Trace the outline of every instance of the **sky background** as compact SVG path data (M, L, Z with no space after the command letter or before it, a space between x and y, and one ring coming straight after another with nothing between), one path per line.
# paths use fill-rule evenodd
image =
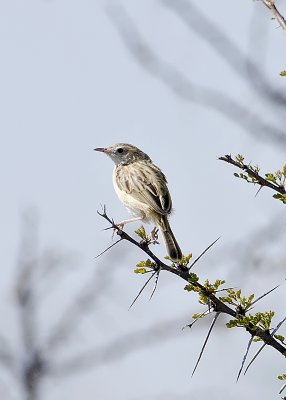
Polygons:
M284 280L285 256L282 243L285 238L285 217L282 204L272 199L270 190L264 189L255 197L257 189L233 177L234 168L216 159L221 155L242 153L248 161L260 164L263 172L275 171L285 164L286 139L277 143L271 135L231 120L226 114L193 101L187 101L170 90L169 84L155 77L131 54L113 22L126 12L154 54L198 86L215 90L237 101L260 119L284 131L286 109L268 100L252 86L253 78L242 63L235 61L231 67L212 45L201 37L196 29L190 30L165 2L157 0L131 1L25 1L0 1L0 77L1 186L0 233L2 240L1 252L0 293L1 336L7 337L19 363L24 360L15 293L19 244L23 231L23 217L35 220L39 253L61 253L67 264L38 285L37 344L42 346L76 295L95 275L106 274L109 282L94 304L92 303L70 336L50 357L58 362L94 348L100 348L131 332L140 332L172 320L172 340L166 333L153 344L146 333L137 351L123 353L115 362L100 361L76 374L56 373L43 381L40 392L40 400L79 399L162 399L206 398L221 399L222 392L231 400L254 395L261 400L278 397L280 385L275 376L285 372L282 356L268 348L238 385L235 380L249 338L244 332L227 330L222 323L215 330L195 376L190 377L210 321L203 322L192 330L181 331L181 327L191 321L192 314L201 310L194 296L183 291L184 283L162 273L155 297L148 303L149 288L129 312L128 307L146 279L131 272L144 255L127 243L122 243L95 261L95 256L112 242L110 231L102 231L108 224L96 214L101 204L106 204L109 215L117 221L126 218L127 212L117 198L112 186L113 162L102 154L93 152L94 147L103 147L119 142L132 143L148 154L167 176L175 210L170 222L184 253L192 252L195 257L220 235L220 240L200 262L196 270L202 279L226 278L228 286L241 287L246 294L254 292L258 295ZM220 29L236 46L255 63L270 85L284 94L286 82L279 74L285 67L285 37L267 9L260 2L198 1L189 1ZM15 379L1 368L0 392L5 394L5 400L25 398ZM277 311L277 322L284 317L281 301L285 296L285 285L263 302L258 310L273 309ZM161 244L153 249L162 258L165 254L165 247ZM132 234L137 225L125 228ZM205 25L204 30L211 36L213 32ZM285 4L276 2L286 12Z

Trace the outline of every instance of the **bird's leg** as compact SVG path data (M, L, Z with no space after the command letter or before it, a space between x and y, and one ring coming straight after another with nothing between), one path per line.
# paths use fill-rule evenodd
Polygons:
M141 220L144 218L140 216L138 217L136 217L121 221L120 223L116 223L115 225L121 230L123 230L125 224L133 222L140 220Z
M121 221L121 222L114 224L120 229L118 230L123 230L123 229L125 225L125 224L133 222L140 220L141 220L144 218L141 216L137 217L136 217ZM116 230L114 227L113 232L112 239Z

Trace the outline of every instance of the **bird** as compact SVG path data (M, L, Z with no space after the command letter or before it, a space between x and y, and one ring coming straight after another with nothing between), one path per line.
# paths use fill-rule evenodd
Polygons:
M180 262L182 258L182 252L172 231L168 219L172 211L172 200L168 189L166 177L158 166L154 164L148 155L135 146L127 143L118 143L105 148L101 147L95 148L95 151L102 152L108 156L114 161L115 165L113 173L113 186L118 197L128 210L132 213L134 217L123 221L116 225L123 229L124 225L132 221L153 222L160 231L163 237L169 257L176 262Z

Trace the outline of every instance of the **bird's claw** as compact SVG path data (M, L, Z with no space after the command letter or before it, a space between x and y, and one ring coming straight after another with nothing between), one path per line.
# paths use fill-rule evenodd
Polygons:
M123 231L124 225L123 223L118 223L120 224L114 224L115 227L113 227L112 239L114 238L115 232L117 233L121 231Z

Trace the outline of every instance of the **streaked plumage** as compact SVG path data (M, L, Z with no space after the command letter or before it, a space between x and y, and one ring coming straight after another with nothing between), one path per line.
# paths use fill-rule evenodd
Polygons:
M172 200L167 185L167 180L160 168L153 164L149 156L133 145L120 143L111 146L107 148L96 148L95 150L104 152L113 159L116 165L113 174L113 182L114 188L119 198L127 208L131 211L135 218L121 222L122 225L139 219L146 222L152 221L160 230L164 239L168 252L171 258L178 261L183 257L179 246L169 225L168 218L172 210Z

